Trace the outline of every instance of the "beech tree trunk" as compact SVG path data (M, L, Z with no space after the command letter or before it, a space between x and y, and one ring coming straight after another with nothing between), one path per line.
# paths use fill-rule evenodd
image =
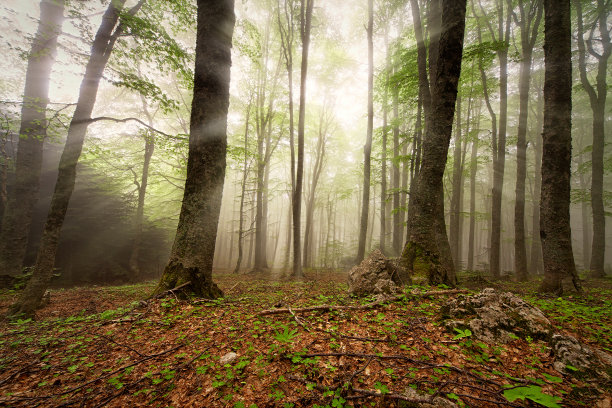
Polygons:
M142 171L140 180L137 184L138 196L137 208L135 218L135 235L129 262L129 267L132 274L131 279L136 281L141 273L139 259L142 242L145 198L147 189L150 163L152 157L155 149L155 137L152 131L147 131L144 136L145 142L145 146ZM147 118L149 126L153 126L153 118L148 109L146 99L141 97L144 113Z
M534 149L534 165L535 169L534 180L533 205L532 224L532 241L530 259L530 272L539 274L543 272L543 265L541 241L539 231L540 227L540 205L542 175L541 173L542 151L542 137L540 131L542 129L543 117L543 98L541 88L539 88L537 98L537 119L535 128L537 131L534 135L533 141Z
M76 180L76 168L82 149L87 129L96 100L99 83L116 41L123 32L124 26L119 22L119 16L125 0L111 2L105 13L92 45L90 56L81 85L76 108L68 130L66 143L59 164L59 170L55 187L45 225L32 276L17 302L9 308L9 315L19 315L32 316L39 304L49 284L51 278L61 231L62 227ZM129 14L135 14L143 4L143 0L130 10Z
M544 0L545 18L545 41L544 45L545 57L544 113L542 172L541 212L540 233L542 244L544 264L544 278L540 287L540 292L551 292L561 296L563 290L562 281L565 276L571 275L575 288L581 290L575 267L572 249L570 218L571 134L571 110L572 106L571 23L570 0Z
M314 0L302 0L301 8L300 31L302 43L302 51L299 112L298 121L298 136L297 165L295 181L295 185L292 202L293 206L293 247L294 251L293 264L293 276L299 279L303 278L301 246L301 212L304 165L304 147L306 103L306 84L308 68L308 57L310 41L311 24L314 4Z
M233 271L234 274L239 273L241 267L243 256L244 248L244 210L246 191L246 185L248 177L248 142L250 119L250 114L252 106L252 100L250 100L247 107L245 123L244 144L244 156L242 177L241 184L241 189L239 211L238 245L238 255L235 267Z
M388 108L388 106L389 73L391 69L388 40L388 30L385 28L385 58L386 62L385 69L385 79L383 95L382 109L383 113L382 136L381 181L381 193L380 198L381 202L380 215L380 230L379 247L382 253L386 254L387 232L387 196L387 162Z
M526 155L527 151L527 143L526 139L528 120L529 92L531 76L532 54L538 32L542 11L540 0L532 0L528 6L528 11L522 1L518 3L520 20L512 9L512 1L508 0L508 13L512 12L520 30L522 59L520 68L519 85L519 116L517 136L517 176L515 194L514 230L515 234L514 245L515 252L514 263L515 272L519 281L526 281L528 278L526 244L525 223L525 182L527 171Z
M15 181L10 195L6 196L6 207L0 215L1 230L0 237L0 275L17 275L21 273L23 261L26 251L33 210L38 198L43 152L43 145L47 135L47 123L46 112L49 99L49 81L56 54L57 40L60 33L63 20L64 0L42 0L40 4L40 17L37 31L33 39L27 66L17 153L15 165ZM6 194L6 182L3 182L3 194ZM2 171L2 177L6 180L6 172Z
M457 95L457 89L461 68L465 22L466 0L459 0L452 2L443 2L442 6L440 38L438 46L438 56L435 70L429 70L435 72L431 79L431 115L426 115L426 131L423 143L423 155L420 171L416 180L414 203L414 214L409 220L409 238L402 255L403 262L409 271L417 273L420 269L427 274L430 284L443 283L453 285L457 282L451 259L449 264L445 252L450 250L445 230L442 238L440 228L431 228L437 224L444 226L443 207L442 181L447 159Z
M229 105L229 93L232 37L235 20L233 0L198 0L198 9L194 90L191 115L189 153L185 190L177 232L169 262L165 269L155 293L159 293L190 281L189 287L198 297L215 298L222 296L222 292L212 280L212 269L225 173L227 141L227 117Z
M370 199L371 161L372 140L373 128L373 0L368 0L368 23L367 30L368 52L368 112L366 142L364 148L364 171L362 204L361 209L360 229L358 245L358 250L355 263L359 263L364 259L368 226L369 204Z
M461 102L461 96L458 96L456 104L456 115L455 144L453 154L453 166L452 189L450 208L450 218L449 239L454 263L458 268L460 265L459 242L460 238L459 233L460 228L459 225L461 214L461 204L462 179L462 162L461 158L462 146Z
M476 176L478 168L478 152L479 142L478 137L474 137L472 142L470 164L470 218L469 225L467 267L467 271L474 271L475 261L475 236L476 214ZM478 110L478 116L476 128L479 129L480 117L480 107Z

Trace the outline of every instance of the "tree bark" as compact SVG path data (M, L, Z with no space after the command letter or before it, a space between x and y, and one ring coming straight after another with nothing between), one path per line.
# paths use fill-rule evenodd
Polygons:
M537 105L537 119L535 128L538 131L534 133L534 165L535 169L534 182L533 205L532 224L532 242L530 258L530 270L534 273L543 273L543 268L542 249L539 231L540 227L540 208L539 204L541 195L541 189L542 175L541 171L542 153L542 137L540 131L542 129L543 117L543 103L542 88L538 88Z
M49 83L52 67L55 61L58 37L61 32L64 8L64 0L42 0L40 4L40 17L37 31L33 40L27 66L17 154L15 165L15 181L11 192L6 198L6 206L0 219L2 225L0 237L0 275L4 274L14 276L20 274L27 247L27 243L33 211L38 198L43 152L43 145L47 135L47 123L46 112L49 99ZM2 177L7 177L4 171Z
M414 201L414 213L409 222L410 238L403 251L402 260L409 271L416 272L422 269L427 273L430 284L444 283L454 285L456 280L451 258L450 265L444 254L448 245L445 229L442 239L440 236L441 228L432 228L435 224L444 225L443 211L442 180L446 164L452 128L458 84L461 68L465 22L466 0L444 2L442 6L442 21L438 55L435 72L432 78L431 118L436 120L426 119L426 133L423 142L423 154L421 167L416 182Z
M184 197L177 232L169 262L154 293L159 293L190 281L189 287L197 296L211 298L222 296L222 292L212 280L212 267L225 173L227 140L227 118L229 103L229 92L232 36L235 20L233 0L198 0L198 15L196 45L196 58L194 88L191 117L189 154Z
M99 83L116 41L125 28L120 22L117 26L124 0L115 2L111 2L103 17L102 22L97 32L92 45L90 58L86 67L85 73L81 86L75 111L69 127L65 146L59 164L59 170L49 212L46 221L32 277L18 300L9 310L9 315L22 315L29 316L33 315L49 284L51 278L61 231L76 179L76 168L82 149L87 129L96 100ZM143 0L130 10L130 14L135 14L143 4Z
M356 259L356 263L360 263L364 258L365 254L368 225L369 205L370 198L371 162L372 139L373 129L373 0L368 0L368 22L367 31L368 53L368 110L366 142L364 146L364 168L363 191L358 248ZM397 228L396 224L393 228Z
M457 96L456 115L455 144L453 154L453 166L452 189L450 208L450 227L449 238L452 256L454 264L458 267L460 266L459 251L459 224L461 213L460 205L462 185L462 165L461 161L462 143L461 102L461 96Z
M470 271L474 271L475 245L475 234L476 212L476 176L478 168L478 152L479 142L478 137L474 137L472 143L470 163L470 219L469 224L467 270ZM476 129L480 129L480 106L479 108Z
M571 276L577 290L581 290L575 267L572 249L570 218L571 135L571 92L572 88L571 63L571 23L570 0L545 0L544 6L545 16L545 41L544 45L545 57L544 112L541 211L540 234L542 242L544 265L544 278L540 287L540 292L551 292L561 296L563 291L562 280L565 275Z

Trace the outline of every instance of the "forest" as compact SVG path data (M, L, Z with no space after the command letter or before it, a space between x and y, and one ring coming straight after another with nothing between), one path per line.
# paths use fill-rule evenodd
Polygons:
M612 0L3 0L0 6L0 70L0 251L0 406L15 407L392 407L612 407L612 200L611 104L606 98L612 78Z

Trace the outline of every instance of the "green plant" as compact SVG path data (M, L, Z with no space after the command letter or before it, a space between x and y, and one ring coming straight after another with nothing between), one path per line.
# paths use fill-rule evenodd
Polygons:
M284 325L286 326L282 326L285 330L281 332L279 331L275 333L275 338L277 341L287 343L292 342L297 335L297 329L291 330L289 330L288 326Z
M509 402L513 402L517 399L521 399L523 400L527 399L549 408L562 408L558 403L562 399L542 392L542 387L532 385L530 386L522 386L508 389L504 391L504 396Z

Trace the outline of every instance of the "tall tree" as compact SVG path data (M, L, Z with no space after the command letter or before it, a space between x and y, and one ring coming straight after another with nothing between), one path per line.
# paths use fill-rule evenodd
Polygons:
M593 228L592 251L590 269L593 277L605 277L604 267L605 249L605 210L603 198L604 161L605 141L605 108L608 90L607 79L608 61L612 52L612 44L609 25L609 18L612 8L609 1L596 0L595 20L590 25L589 35L586 42L584 38L585 33L581 0L574 0L577 16L578 33L577 37L579 62L579 68L581 83L589 98L593 118L592 127L593 140L592 149L592 162L591 197L593 216ZM589 54L597 60L597 71L594 86L588 78L586 63L587 48ZM594 34L597 29L601 38L595 39ZM595 41L600 43L601 51L594 45Z
M42 0L40 4L40 17L37 31L33 39L27 65L17 154L15 166L15 181L11 193L7 197L7 204L1 221L2 225L0 237L0 274L16 275L21 272L22 264L27 247L27 240L34 207L38 198L43 152L43 145L47 135L47 111L50 74L55 61L57 42L63 20L64 0Z
M387 157L388 115L389 76L391 67L390 60L388 38L389 35L387 27L384 30L385 54L384 87L383 93L382 108L383 113L382 134L381 182L381 197L380 220L380 232L379 245L381 252L386 253L387 231L387 207L388 209L387 198L388 195L387 190Z
M295 180L295 184L292 201L293 219L293 276L297 278L303 278L301 247L301 208L304 165L304 145L306 110L306 86L308 67L308 59L312 18L314 4L314 0L302 0L300 16L300 32L302 43L302 53L300 87L300 94L298 124L298 138L297 161Z
M18 300L9 310L9 314L17 314L32 315L38 306L50 281L57 251L61 230L76 180L76 168L82 149L88 125L91 121L91 114L95 104L100 81L115 44L120 35L124 32L125 26L120 20L120 16L125 0L112 1L105 12L93 42L90 56L81 85L77 104L68 131L65 147L60 159L58 175L35 264L32 277ZM132 16L141 8L144 0L141 0L127 13Z
M480 0L478 0L481 11L484 17L477 20L484 20L490 36L495 44L495 48L499 62L499 91L500 95L499 116L499 125L496 139L493 144L493 177L491 223L491 245L489 253L489 264L491 275L495 278L500 277L501 226L501 212L502 196L505 166L507 117L508 107L508 46L510 37L512 16L508 9L504 14L504 0L495 0L495 4L497 16L497 31L493 26Z
M438 226L444 225L443 211L442 180L446 164L452 128L458 84L461 68L465 22L466 0L441 3L441 24L440 37L437 48L435 69L431 71L430 104L430 114L426 114L425 132L421 166L416 181L413 209L413 213L409 221L409 239L402 254L403 262L409 271L415 272L415 267L424 267L431 284L441 283L455 284L456 280L451 260L450 264L446 261L444 252L449 251L446 233L442 239ZM419 77L423 76L422 69L424 62L419 58Z
M356 262L358 263L362 261L365 255L366 239L367 234L370 194L371 166L372 135L373 131L373 14L373 0L368 0L368 22L367 31L368 53L368 113L366 135L366 141L364 147L364 167L363 190L360 224L358 247Z
M225 174L227 141L227 117L229 105L229 92L232 37L235 23L234 0L198 0L198 6L194 92L191 115L189 153L184 196L176 235L170 259L154 292L158 293L188 282L191 290L198 296L213 298L221 296L222 292L212 280L212 268Z
M560 296L563 292L562 281L564 276L571 275L575 288L580 291L580 285L576 271L572 249L570 218L571 137L572 81L571 44L571 21L570 0L544 0L545 22L545 37L544 41L545 63L544 107L541 208L540 237L541 235L544 264L544 278L540 287L540 292L552 292Z
M137 207L135 217L135 237L132 245L132 249L129 261L129 268L132 273L131 280L137 280L141 272L139 261L142 244L143 232L144 210L145 199L148 185L149 171L151 160L155 150L155 135L151 130L146 130L143 135L145 144L144 149L143 165L139 182L135 172L134 175L134 182L137 188ZM153 128L153 116L149 110L148 104L145 97L141 95L142 108L149 126Z
M519 82L519 117L517 135L517 176L515 193L514 238L515 255L514 260L516 274L519 281L528 280L525 226L525 183L527 168L526 156L527 146L526 140L528 119L529 90L531 75L532 55L538 32L542 13L542 5L541 0L533 0L529 2L518 2L518 16L513 8L512 1L508 0L508 12L512 14L513 19L520 30L521 58Z

